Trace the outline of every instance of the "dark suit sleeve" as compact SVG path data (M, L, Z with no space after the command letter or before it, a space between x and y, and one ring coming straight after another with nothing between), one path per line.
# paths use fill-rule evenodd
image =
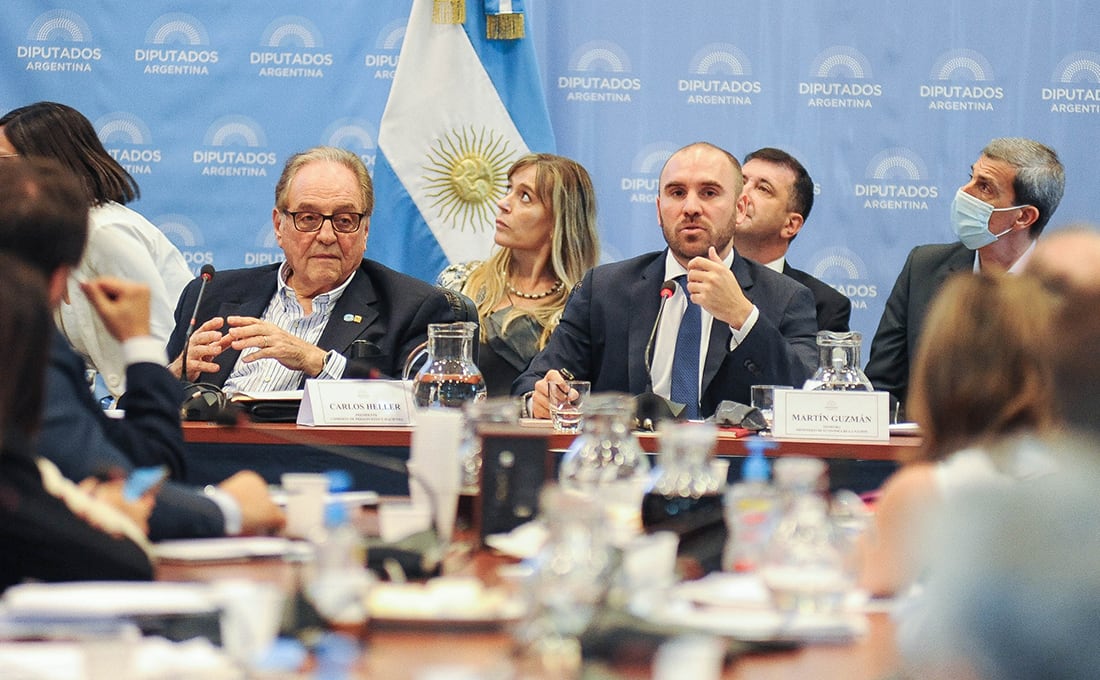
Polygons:
M36 451L54 463L67 478L77 481L115 469L125 471L141 466L169 464L175 479L183 475L183 443L178 414L178 382L162 367L151 364L137 364L127 369L127 410L124 420L108 419L93 400L83 379L81 363L61 338L55 338L47 371L47 398L43 421L37 438ZM197 490L170 482L161 488L150 522L150 535L154 539L222 536L224 532L224 518L218 505Z
M0 533L0 589L27 578L49 581L84 580L150 580L153 576L152 565L142 549L128 539L112 537L94 528L74 515L63 502L44 491L36 466L30 459L7 451L0 455Z
M865 372L875 389L888 391L899 401L904 403L907 393L910 367L909 363L911 349L908 342L909 320L908 315L913 264L917 249L910 252L887 300L877 329L871 344L870 353Z
M824 299L818 304L817 315L819 329L837 332L850 332L851 300L846 296L838 293L835 297L831 295L828 299Z
M751 330L725 359L706 396L704 411L713 412L719 401L726 398L748 404L750 384L773 384L800 387L812 373L817 363L816 337L817 325L812 294L805 286L798 285L781 308L761 308L756 322Z
M183 485L173 482L169 482L163 485L156 498L156 503L149 519L149 536L152 541L171 539L220 537L225 535L225 519L219 506L197 488Z
M147 363L136 364L127 368L128 391L119 405L127 410L124 419L109 419L94 401L83 378L82 362L65 344L58 333L53 343L47 375L47 397L42 425L38 438L38 452L54 462L68 479L79 480L113 467L168 465L172 478L181 479L185 474L183 438L179 420L179 384L163 366Z

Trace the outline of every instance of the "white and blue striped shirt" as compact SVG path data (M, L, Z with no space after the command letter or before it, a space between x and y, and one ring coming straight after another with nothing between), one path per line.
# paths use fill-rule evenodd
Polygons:
M262 315L261 320L271 323L311 344L317 344L330 318L333 309L351 281L355 273L334 290L320 294L312 299L312 314L306 315L292 288L287 283L288 266L285 262L278 272L277 291ZM250 347L243 350L223 387L225 393L257 393L299 389L303 375L302 371L290 370L275 359L264 359L246 363L242 359L259 349ZM343 375L347 359L336 352L330 352L326 357L323 369L317 379L338 379Z

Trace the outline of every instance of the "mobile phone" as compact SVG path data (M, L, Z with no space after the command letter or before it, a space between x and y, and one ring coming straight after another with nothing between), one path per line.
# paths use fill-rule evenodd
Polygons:
M165 480L170 473L166 465L137 468L132 471L124 484L123 493L124 501L133 502Z

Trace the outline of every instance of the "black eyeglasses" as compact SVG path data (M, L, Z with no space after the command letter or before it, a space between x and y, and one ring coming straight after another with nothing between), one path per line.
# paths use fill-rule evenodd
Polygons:
M329 220L334 230L339 233L355 233L360 227L365 214L354 212L341 212L327 215L311 211L302 211L294 212L283 210L284 214L289 215L292 219L295 229L301 232L316 232L321 229L325 220Z

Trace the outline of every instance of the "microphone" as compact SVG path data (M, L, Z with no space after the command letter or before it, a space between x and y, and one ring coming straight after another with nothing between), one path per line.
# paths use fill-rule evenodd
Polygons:
M647 375L647 382L646 391L652 391L652 353L657 331L660 324L667 301L674 295L678 284L673 280L666 280L659 293L661 300L659 304L658 312L646 345L644 358Z
M658 328L660 324L667 301L673 296L677 288L675 280L667 280L663 284L659 294L661 299L657 316L654 323L646 346L644 359L647 379L646 389L643 393L636 396L634 400L635 410L635 427L647 431L653 431L660 420L676 418L684 407L675 408L673 404L663 397L653 392L652 377L652 354Z
M181 363L181 380L185 385L190 383L187 376L187 360L189 341L195 329L197 316L207 283L214 277L215 271L214 267L210 264L204 264L200 270L200 276L201 282L199 291L187 331L185 335L183 346L183 353Z
M351 345L350 355L345 370L344 377L359 379L365 378L370 379L379 379L385 377L383 373L375 364L375 360L383 355L382 349L376 343L362 339L354 341Z

